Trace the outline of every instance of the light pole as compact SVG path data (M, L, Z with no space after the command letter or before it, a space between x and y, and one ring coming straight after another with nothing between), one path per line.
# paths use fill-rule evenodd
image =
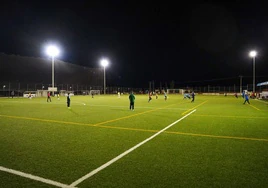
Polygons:
M101 64L104 68L104 96L106 93L106 81L105 72L105 68L109 63L107 59L103 59L101 60Z
M249 54L250 58L251 56L253 60L253 93L255 93L255 58L257 54L257 52L255 51L251 51Z
M5 95L5 89L6 85L3 85L4 97Z
M242 75L238 76L240 77L240 95L242 92L242 80L243 76Z
M59 51L57 47L55 46L48 46L46 51L49 56L51 56L52 60L52 81L53 95L54 97L54 61L55 55L56 57L59 53Z

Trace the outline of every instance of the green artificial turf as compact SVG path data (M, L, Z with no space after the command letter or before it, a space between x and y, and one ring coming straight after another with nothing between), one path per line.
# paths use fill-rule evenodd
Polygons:
M268 103L256 100L250 100L251 104L243 104L243 98L198 95L193 103L179 95L170 95L166 102L162 96L149 102L147 95L136 95L135 111L129 110L128 96L124 95L119 98L115 95L100 96L96 95L93 99L89 96L71 96L71 108L67 109L65 96L59 100L52 98L52 103L47 103L45 98L0 98L0 166L41 177L68 185L160 131L174 122L195 110L192 114L181 120L168 129L89 178L79 183L76 187L234 187L268 187ZM6 172L0 171L0 187L56 187L51 185Z

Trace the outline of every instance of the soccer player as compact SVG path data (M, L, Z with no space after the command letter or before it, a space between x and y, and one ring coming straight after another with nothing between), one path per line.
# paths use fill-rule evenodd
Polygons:
M152 92L149 92L149 98L148 102L150 102L152 99Z
M132 91L131 94L129 96L130 106L130 110L134 111L134 107L135 97Z
M67 98L67 107L70 108L70 101L71 103L70 98L70 93L68 93Z
M156 92L156 99L158 99L158 92Z
M51 101L50 92L47 92L47 103L50 99L50 103Z
M11 96L13 99L14 95L14 91L11 92Z
M249 103L250 105L248 93L244 93L246 94L244 96L245 100L243 104L245 104L247 101L248 105Z
M167 94L168 93L164 92L164 99L166 102L167 98Z
M242 94L242 98L246 97L245 96L245 91L243 91Z
M192 101L190 102L194 102L195 98L195 94L193 90L192 93Z
M235 92L235 97L238 98L237 92L236 94Z
M187 93L184 94L184 99L188 98L189 100L191 98L189 94Z
M31 99L32 99L31 91L28 95L28 98Z
M120 92L118 92L118 98L120 98Z

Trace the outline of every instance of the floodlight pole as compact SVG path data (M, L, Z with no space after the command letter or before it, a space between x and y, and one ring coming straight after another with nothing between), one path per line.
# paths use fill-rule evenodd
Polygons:
M108 60L104 59L102 59L101 62L101 64L104 68L104 96L106 93L106 79L105 68L108 64L109 63Z
M253 92L255 95L255 56L253 56Z
M47 53L50 57L51 55L52 65L52 93L54 97L54 76L55 70L54 72L54 67L55 55L56 57L59 53L59 51L56 46L48 46L47 49Z
M106 93L106 83L105 70L105 66L103 66L104 68L104 96Z
M54 57L52 54L52 87L53 89L52 94L54 97Z
M243 76L240 75L239 78L240 76L240 95L242 92L242 80Z

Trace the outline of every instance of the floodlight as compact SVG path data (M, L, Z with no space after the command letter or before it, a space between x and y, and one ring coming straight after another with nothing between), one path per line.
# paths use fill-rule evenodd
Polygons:
M257 52L253 50L253 52L252 50L249 54L250 58L251 56L253 60L253 93L255 93L255 58L257 54Z
M50 56L54 57L58 55L59 53L59 49L55 46L48 46L46 50L47 54Z
M60 53L59 49L55 46L53 45L49 45L51 46L47 46L46 51L46 52L50 57L51 55L52 63L52 88L54 89L54 58ZM53 97L54 95L54 90L53 91Z
M257 52L255 51L251 51L249 54L250 57L255 57L257 54Z
M104 69L104 89L103 87L104 91L104 94L106 94L106 79L105 72L105 68L109 63L110 62L106 59L102 59L100 62Z
M101 65L104 67L106 67L109 63L107 59L102 59L101 61Z

